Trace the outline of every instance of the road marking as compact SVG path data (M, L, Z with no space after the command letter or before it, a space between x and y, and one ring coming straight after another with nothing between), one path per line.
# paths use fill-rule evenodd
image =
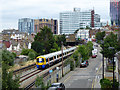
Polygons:
M62 82L65 83L72 75L70 76Z
M95 82L96 82L96 78L95 78L92 83L92 87L91 90L93 90ZM100 70L102 66L102 62L97 72L96 73L97 75Z

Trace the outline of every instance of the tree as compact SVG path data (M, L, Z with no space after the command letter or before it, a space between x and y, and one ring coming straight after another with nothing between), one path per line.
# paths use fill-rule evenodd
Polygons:
M41 82L41 79L38 75L35 82L35 86L37 87L40 86Z
M105 31L103 32L97 32L95 36L97 40L97 42L98 42L104 39L105 35Z
M41 43L41 45L40 46L38 46L38 48L41 48L40 50L42 50L43 51L44 50L45 52L44 52L46 54L50 53L50 49L53 48L53 45L55 40L54 40L53 34L50 28L47 27L46 25L45 27L41 28L41 32L37 33L37 35L35 36L34 41L33 43L37 41ZM37 50L35 49L36 46L34 45L34 46L32 46L32 49L34 47L34 50ZM33 44L32 44L33 45ZM43 47L44 46L44 47Z
M16 53L12 52L12 53L14 57L14 58L18 55Z
M89 58L89 53L88 49L86 45L79 45L78 49L78 53L79 51L81 55L83 61L86 60L90 59Z
M31 48L35 51L40 55L44 54L45 52L44 48L44 44L39 42L40 41L34 41L32 44Z
M4 63L10 66L13 66L14 64L14 59L15 61L14 55L10 52L6 50L3 50L2 53L2 61L4 61Z
M29 54L28 55L31 60L35 59L35 55L36 56L34 52L29 52Z
M32 49L24 49L23 47L21 54L22 55L27 55L27 57L29 53L32 52L35 54L36 57L37 53Z
M72 56L75 61L75 63L76 67L80 65L80 56L78 51L75 51Z
M113 80L110 80L105 78L100 80L100 84L102 89L107 89L112 88L113 84ZM117 90L119 86L119 82L117 82L116 78L115 81L115 90Z
M93 55L92 54L93 46L93 44L90 40L87 44L87 45L89 52L89 56Z
M60 43L63 42L63 45L66 45L66 38L65 34L62 35L56 35L54 36L56 44L59 46L57 47L61 47L62 44Z
M11 71L12 72L8 72L8 68L9 69L12 64L13 66L14 57L9 51L5 50L3 50L2 55L2 89L5 90L12 90L18 88L19 88L20 84L19 86L19 77L15 77L14 81L12 78L13 78L13 72Z
M86 26L86 29L92 29L88 26Z
M109 33L111 34L107 36L104 40L104 51L102 50L101 53L103 54L104 53L104 56L107 58L112 59L113 56L118 50L119 45L117 39L117 35L116 35L112 33ZM114 47L116 49L114 51L110 50L109 47ZM101 44L102 49L103 47L103 44Z
M38 87L40 86L41 88L41 90L44 90L45 88L45 86L43 80L43 76L39 77L38 75L35 82L35 86Z

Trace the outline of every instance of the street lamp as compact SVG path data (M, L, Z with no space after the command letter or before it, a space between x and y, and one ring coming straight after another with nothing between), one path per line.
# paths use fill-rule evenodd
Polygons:
M102 57L103 65L103 74L102 75L104 80L104 41L101 41L101 43L103 46L103 59Z
M110 50L112 50L113 58L112 57L113 61L113 88L115 88L115 84L114 73L114 52L115 48L113 47L109 47Z
M61 42L62 46L61 45L62 57L62 78L63 76L63 42Z

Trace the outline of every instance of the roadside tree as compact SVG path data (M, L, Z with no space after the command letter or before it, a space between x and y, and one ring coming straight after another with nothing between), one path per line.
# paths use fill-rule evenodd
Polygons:
M104 40L104 51L102 50L101 53L103 54L104 53L104 56L109 59L112 59L113 55L118 51L119 51L119 45L117 39L117 35L116 35L112 33L111 34L107 36ZM114 47L116 49L114 51L110 50L109 47ZM103 44L101 44L101 46L103 49Z

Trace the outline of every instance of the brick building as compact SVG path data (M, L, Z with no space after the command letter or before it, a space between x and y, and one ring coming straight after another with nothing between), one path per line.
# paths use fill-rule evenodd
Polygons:
M35 19L34 22L34 31L35 33L40 32L40 28L44 27L45 26L49 27L49 29L50 27L53 33L54 34L58 34L58 21L57 20L49 19Z

